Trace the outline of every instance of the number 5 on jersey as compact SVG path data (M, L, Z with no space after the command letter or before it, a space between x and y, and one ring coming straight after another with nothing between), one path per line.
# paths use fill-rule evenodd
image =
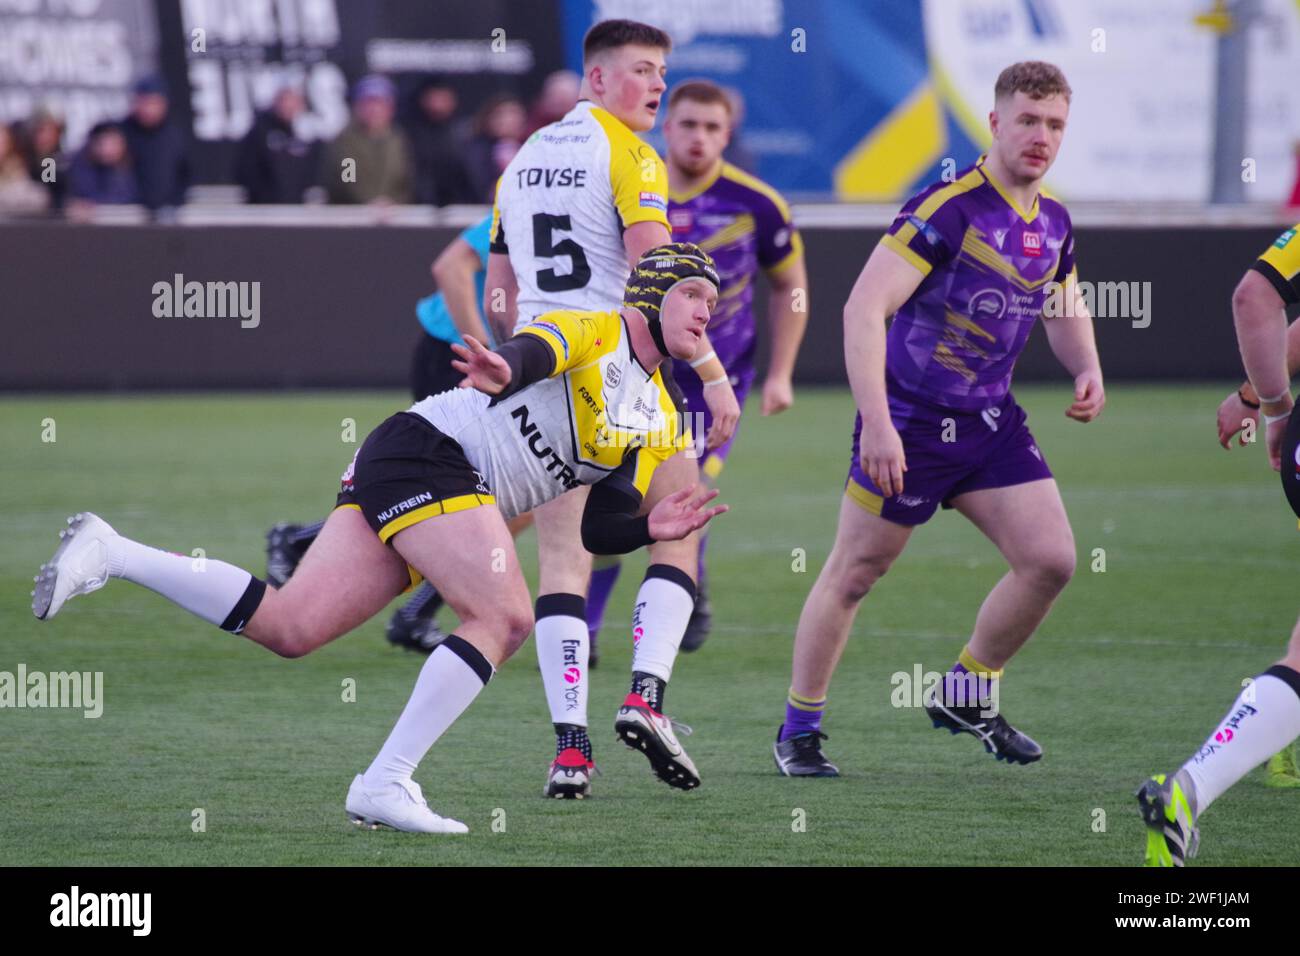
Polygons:
M555 232L572 232L570 216L544 213L536 213L533 218L534 255L541 260L564 255L571 260L572 270L569 274L558 274L554 268L539 270L536 275L538 289L545 292L560 292L583 288L591 279L591 269L584 252L580 245L571 237L555 242Z

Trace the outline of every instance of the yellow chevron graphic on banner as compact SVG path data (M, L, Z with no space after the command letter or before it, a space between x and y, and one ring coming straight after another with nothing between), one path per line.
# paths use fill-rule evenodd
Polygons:
M963 94L940 63L932 58L930 62L930 77L944 104L967 137L983 152L987 151L991 144L992 140L986 116L980 116L967 104Z
M920 85L837 164L834 173L834 185L837 198L870 201L891 201L902 197L921 175L938 161L947 143L943 110L931 85L927 82Z

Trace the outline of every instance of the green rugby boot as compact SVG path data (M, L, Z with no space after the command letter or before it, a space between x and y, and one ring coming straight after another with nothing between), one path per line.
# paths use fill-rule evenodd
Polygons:
M1166 775L1158 774L1147 780L1135 793L1142 817L1148 829L1147 844L1144 865L1148 867L1181 867L1196 855L1199 845L1199 831L1195 826L1193 803L1184 786L1176 777L1167 780Z
M1264 783L1267 787L1283 789L1300 789L1300 770L1297 766L1294 743L1270 758L1266 767L1266 775Z

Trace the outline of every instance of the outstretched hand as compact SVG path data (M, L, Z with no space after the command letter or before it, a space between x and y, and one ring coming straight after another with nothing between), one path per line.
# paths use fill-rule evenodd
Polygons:
M697 498L696 493L701 490L699 484L693 484L661 499L648 514L648 526L651 537L657 541L678 540L703 527L714 517L729 510L728 505L720 505L709 508L703 507L721 493L716 489L703 489L703 493Z
M466 376L458 385L462 388L472 387L488 395L497 395L510 383L512 374L509 365L496 353L488 349L473 336L464 335L465 346L454 343L449 346L458 357L451 362L453 368Z

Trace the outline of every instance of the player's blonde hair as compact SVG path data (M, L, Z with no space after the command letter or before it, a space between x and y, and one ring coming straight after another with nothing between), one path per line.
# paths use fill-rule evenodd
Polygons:
M1072 90L1063 73L1057 66L1043 61L1021 61L1006 67L1000 74L995 85L995 100L1000 101L1019 91L1036 100L1060 94L1070 103Z

